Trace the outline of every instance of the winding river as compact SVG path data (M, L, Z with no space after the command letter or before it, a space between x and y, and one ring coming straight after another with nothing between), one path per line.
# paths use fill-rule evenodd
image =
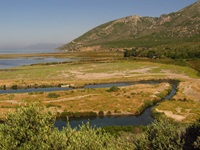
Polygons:
M153 122L154 120L154 119L151 114L151 111L154 106L158 104L155 104L155 105L148 108L140 115L138 116L114 116L96 117L89 117L73 118L69 118L69 123L72 128L77 127L83 123L89 122L91 126L99 127L108 126L119 126L138 125L147 125ZM172 89L171 92L162 100L168 100L172 98L176 93L177 91L178 81L170 80L172 81L167 81L172 85ZM66 126L67 121L66 119L58 118L55 123L55 127L56 127L60 130L64 127ZM157 84L161 82L164 82L164 80L161 80L157 81L143 81L135 83L136 84L146 83L149 84ZM103 84L101 85L89 85L90 88L94 88L93 86L95 86L95 88L105 87L109 86L113 86L113 84ZM120 84L124 84L126 83L122 83Z
M85 123L89 121L91 126L101 127L106 126L119 126L138 125L147 125L153 122L155 120L154 119L151 115L151 111L153 107L158 104L155 104L155 105L148 108L144 111L141 115L137 116L130 115L126 116L115 116L95 117L87 117L73 118L69 118L69 123L72 128L77 127L83 123ZM105 84L87 85L82 88L108 88L112 86L116 86L120 87L124 86L128 86L136 84L158 84L163 82L167 82L171 84L172 88L171 92L162 100L168 100L172 98L176 93L177 91L178 81L174 80L151 80L149 81L139 81L131 82L115 83ZM0 90L0 94L13 93L18 93L37 92L42 92L40 91L47 92L54 91L69 90L73 90L73 88L65 87L66 88L56 87L52 87L48 88L35 88L19 89L13 90L15 89ZM55 123L54 125L60 130L67 124L67 120L62 118L58 118Z
M151 115L151 111L154 106L152 106L148 108L139 116L116 116L94 117L69 118L69 122L72 128L76 127L80 125L89 121L91 126L101 127L106 126L112 126L119 125L117 126L138 125L147 125L154 121L154 119ZM5 59L0 59L0 69L5 69L14 67L18 66L34 64L38 63L55 62L73 61L73 59L66 59L48 58L34 57L32 58L27 58ZM172 91L166 96L164 100L168 100L172 98L176 93L177 91L178 81L172 80L154 80L150 81L142 81L118 83L104 84L91 85L87 85L83 88L108 88L112 86L116 86L120 87L123 86L127 86L135 84L157 84L163 82L167 82L171 84L172 86ZM73 88L65 87L66 88L56 87L51 87L47 88L38 88L16 89L12 89L0 90L0 94L19 93L40 92L49 92L54 91L69 90L73 90ZM58 118L55 123L55 127L59 128L61 131L62 127L66 126L67 121L64 119Z
M153 106L147 108L141 115L137 116L115 116L95 117L89 117L73 118L69 118L69 122L71 127L73 128L78 126L89 121L91 126L101 127L106 126L118 126L139 125L147 125L154 121L154 119L151 115L151 110ZM135 84L157 84L163 82L167 82L171 84L172 85L172 89L170 93L162 100L168 100L170 99L176 94L177 90L178 81L172 80L153 80L151 81L141 81L117 83L103 84L90 85L86 85L86 86L82 88L108 88L112 86L116 86L120 87L123 86L127 86ZM47 88L36 88L16 89L12 89L0 90L0 94L17 93L41 92L61 91L62 90L73 90L73 88L65 87L49 87ZM55 123L55 127L56 127L61 130L67 123L67 119L58 118ZM42 61L46 61L48 60L44 60ZM27 64L27 63L28 62L24 63ZM32 59L31 62L32 64Z

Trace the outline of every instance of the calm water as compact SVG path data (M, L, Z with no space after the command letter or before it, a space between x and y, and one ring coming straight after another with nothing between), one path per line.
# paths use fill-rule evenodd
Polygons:
M154 120L154 119L151 115L151 111L154 106L148 108L139 116L116 116L118 117L113 116L109 117L88 117L74 118L70 118L69 121L70 125L72 128L77 127L83 123L85 123L89 121L91 126L99 127L110 126L119 126L138 125L147 125L153 122ZM172 98L176 93L177 92L177 88L178 82L176 81L170 81L168 82L172 84L172 90L164 99L164 100L168 100ZM56 120L55 125L59 130L63 130L61 129L66 126L68 120L60 118ZM162 81L160 81L154 81L153 84L158 83ZM151 84L152 82L152 81L150 82ZM146 80L145 82L147 82Z
M59 62L68 62L76 60L74 59L67 58L63 59L51 57L31 57L27 58L23 57L24 58L7 59L0 59L0 69L4 69L11 68L19 66L35 64L40 63ZM50 49L48 50L0 50L0 55L3 54L22 54L27 53L25 54L42 53L52 53L57 51Z
M45 92L58 91L67 90L71 90L74 88L65 87L67 88L55 87L48 87L44 88L33 88L17 89L12 89L0 90L0 94L21 93L38 92ZM102 84L87 85L82 88L88 89L86 88L109 88L113 86L117 86L118 87L134 85L139 84L157 84L163 82L169 82L166 80L159 80L155 81L142 81L128 82L118 83Z
M47 92L56 91L69 90L73 90L73 88L65 87L66 88L60 87L51 87L47 88L34 88L18 89L12 89L0 90L0 94L4 94L17 93L22 93L37 92ZM132 85L135 83L115 83L111 84L106 84L92 85L88 85L83 88L89 88L87 87L94 88L108 88L112 86L119 86L117 87L126 86Z
M147 108L142 115L138 116L115 116L97 117L89 117L73 118L69 119L69 123L72 128L73 128L77 127L83 123L85 123L89 121L90 125L94 127L94 126L96 127L113 126L120 126L137 125L147 125L153 122L154 120L151 115L151 108ZM62 130L62 128L66 126L67 120L65 119L60 118L58 119L57 119L54 125L60 130Z
M26 65L28 65L40 63L56 62L67 62L74 61L74 59L67 58L63 59L56 58L50 57L32 57L28 58L23 58L7 59L0 59L0 69L4 69L16 67Z
M151 111L154 106L152 106L148 108L139 116L116 116L96 117L89 117L71 118L69 119L69 123L72 128L77 127L83 123L89 122L91 126L99 127L110 126L119 126L138 125L147 125L153 122L155 120L154 119L151 115ZM73 90L70 88L64 88L54 87L52 88L41 88L33 89L35 88L29 89L9 90L3 91L5 90L1 90L0 92L11 93L31 92L47 91L66 90ZM143 83L156 84L162 82L166 82L166 80L160 80L156 81L144 81L132 83L122 83L110 84L92 85L88 85L85 87L95 88L99 88L100 86L105 88L106 87L110 87L115 85L122 86L127 86L131 84L138 84ZM176 81L168 81L171 85L172 83L172 90L164 99L164 100L168 100L172 98L176 93L177 92L177 88L178 82ZM67 120L62 118L58 118L55 123L54 126L58 128L59 130L63 130L61 129L66 126L67 122Z
M149 108L148 108L139 116L121 116L99 117L88 117L74 118L70 118L69 121L72 128L77 127L83 123L85 123L89 121L91 126L101 127L106 126L112 126L119 125L117 126L138 125L147 125L154 121L154 120L151 115L151 110L153 106ZM49 58L43 57L34 57L30 58L26 58L8 59L0 59L0 69L10 68L25 65L36 64L36 63L57 62L71 61L73 60L68 58L66 59ZM10 93L14 93L35 92L46 92L53 91L68 90L72 90L72 88L71 88L50 87L52 88L35 88L25 89L11 90L13 89L5 90L0 90L0 94ZM107 84L91 85L87 85L83 88L108 88L112 86L128 86L132 84L139 84L143 83L150 84L157 84L161 82L166 82L166 80L161 80L159 81L143 81L131 83L123 83ZM23 53L48 53L55 52L54 50L42 51L43 50L31 51L16 51L12 50L14 51L0 51L0 54ZM168 95L166 96L164 100L166 100L170 99L175 95L177 86L177 82L175 81L169 81L172 85L172 92ZM64 127L65 127L67 122L66 119L64 119L58 118L55 123L55 127L59 128L60 130Z

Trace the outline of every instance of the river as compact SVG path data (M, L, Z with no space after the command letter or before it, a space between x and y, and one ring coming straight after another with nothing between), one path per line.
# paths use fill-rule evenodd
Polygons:
M151 114L151 111L154 106L158 104L155 104L155 105L148 108L140 115L138 116L114 116L96 117L89 117L73 118L69 118L69 123L72 128L77 127L83 123L89 122L91 126L99 127L110 126L119 126L138 125L147 125L153 122L154 120L154 119ZM168 100L172 98L176 93L177 91L178 81L167 81L172 85L172 88L171 92L162 100ZM67 120L62 118L58 118L55 123L55 127L56 127L60 130L67 125ZM141 83L145 82L148 84L147 82L149 82L149 84L156 84L164 81L160 80L156 81L140 81L142 82ZM140 82L137 82L138 85ZM110 86L113 86L111 83ZM165 81L166 82L166 79Z
M151 111L154 106L147 108L141 115L137 116L116 116L94 117L69 118L69 122L72 128L77 127L83 123L85 123L89 121L91 126L101 127L106 126L112 126L119 125L117 126L138 125L147 125L153 122L155 120L154 119L151 115ZM0 59L0 69L4 69L9 68L25 65L35 64L38 63L52 62L56 62L73 61L69 58L65 59L61 59L44 57L40 58L36 57L31 57L33 58L27 58L5 59ZM112 86L127 86L135 84L157 84L161 82L169 82L172 86L172 91L166 96L164 100L168 100L170 99L176 94L178 82L176 81L159 80L155 81L154 80L150 81L140 81L129 83L131 82L125 83L119 83L103 84L91 85L87 85L83 88L108 88ZM67 88L55 87L51 87L49 88L38 88L18 89L15 90L13 89L0 90L0 94L13 93L19 93L38 92L42 92L40 91L47 92L54 91L67 90L71 90L74 88L65 87ZM60 130L67 125L67 120L62 118L56 119L55 126Z

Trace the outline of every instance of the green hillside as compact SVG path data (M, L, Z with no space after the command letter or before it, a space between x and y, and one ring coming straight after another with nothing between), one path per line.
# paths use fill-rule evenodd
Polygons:
M57 49L68 51L96 51L115 50L127 48L131 48L135 47L137 48L141 47L147 49L155 48L160 49L164 49L168 48L172 49L177 47L180 48L190 45L192 48L193 44L198 50L200 46L200 1L197 2L179 11L168 14L162 15L159 18L149 17L131 16L115 20L96 27L88 32L67 44Z

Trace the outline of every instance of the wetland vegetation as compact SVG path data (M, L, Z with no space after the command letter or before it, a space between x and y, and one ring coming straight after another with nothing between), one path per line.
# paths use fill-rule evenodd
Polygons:
M158 80L169 79L181 81L178 87L179 90L177 94L173 99L172 103L178 101L186 100L184 102L189 104L193 101L195 108L199 106L199 72L189 65L187 61L182 61L166 59L131 59L123 58L123 53L119 52L112 53L110 52L77 52L79 53L55 54L55 57L85 58L75 62L59 63L51 63L17 67L9 69L0 70L1 79L0 77L1 85L0 86L2 90L9 89L30 88L62 86L68 86L76 88L91 84L113 83L138 81L145 80ZM13 110L18 106L27 103L37 102L55 111L59 114L73 114L80 117L80 113L85 114L111 114L135 114L139 114L148 106L154 102L159 100L165 96L170 88L169 83L161 83L154 85L149 85L144 83L139 85L132 85L124 87L113 87L109 89L105 88L93 89L76 89L69 91L58 91L46 92L36 91L38 92L30 91L27 93L10 93L0 95L1 115L2 119L9 110ZM199 109L195 109L194 113L188 111L188 115L183 113L183 115L194 116L192 120L196 120L199 116ZM160 110L164 113L171 110L168 106L164 106L165 102L162 103L163 108L168 108ZM25 57L36 56L33 54L18 54L11 57L18 57L18 55L24 55ZM52 54L45 54L46 57L52 56ZM187 86L190 86L189 91L187 91ZM185 117L186 120L192 117ZM196 65L198 60L194 61ZM44 55L44 54L35 54L38 55Z
M200 95L200 83L198 66L199 60L185 60L130 58L124 58L122 53L118 52L114 53L109 52L105 53L98 52L92 53L70 53L66 54L66 58L85 58L75 62L52 63L40 64L25 66L21 66L13 68L0 70L0 84L2 91L27 88L63 87L64 88L73 87L74 89L59 91L31 91L23 93L8 93L0 94L0 101L1 119L6 121L8 112L11 111L15 114L16 109L25 109L21 112L31 111L26 106L35 103L41 106L52 113L54 117L59 117L104 116L137 115L149 106L162 99L168 94L172 87L166 80L178 80L179 82L176 95L168 101L164 101L155 106L152 111L154 117L158 120L164 120L167 118L171 119L167 121L156 122L146 127L112 127L103 129L90 127L90 125L83 125L78 131L67 126L63 131L59 132L54 127L51 131L54 136L66 138L68 133L73 133L76 143L78 143L77 139L88 133L92 134L99 141L109 142L111 139L115 143L122 141L116 145L115 149L127 148L128 149L142 149L144 148L169 145L165 143L159 143L162 145L155 145L151 142L153 137L153 132L159 128L161 132L165 132L160 129L161 126L167 126L171 129L170 133L163 133L167 136L168 134L175 139L182 139L173 144L173 138L170 144L177 148L188 147L186 139L184 144L181 134L192 134L186 132L191 128L198 131L199 126L194 125L198 120L200 116L200 103L199 99ZM164 81L156 84L148 84L145 82L133 85L96 88L82 88L91 85L118 83L127 83L144 81L153 82L159 80ZM6 126L11 129L15 127L9 126L5 123L1 128L1 135L7 136L3 129ZM198 146L198 134L194 140L190 143L193 147ZM120 139L124 137L129 137L128 141ZM5 144L11 139L1 140ZM155 135L159 138L153 140L160 140L161 136ZM50 125L54 122L45 122ZM22 115L18 110L16 114ZM88 139L89 145L92 142ZM19 143L24 142L19 139ZM102 136L98 136L101 132ZM75 143L67 143L70 145Z

